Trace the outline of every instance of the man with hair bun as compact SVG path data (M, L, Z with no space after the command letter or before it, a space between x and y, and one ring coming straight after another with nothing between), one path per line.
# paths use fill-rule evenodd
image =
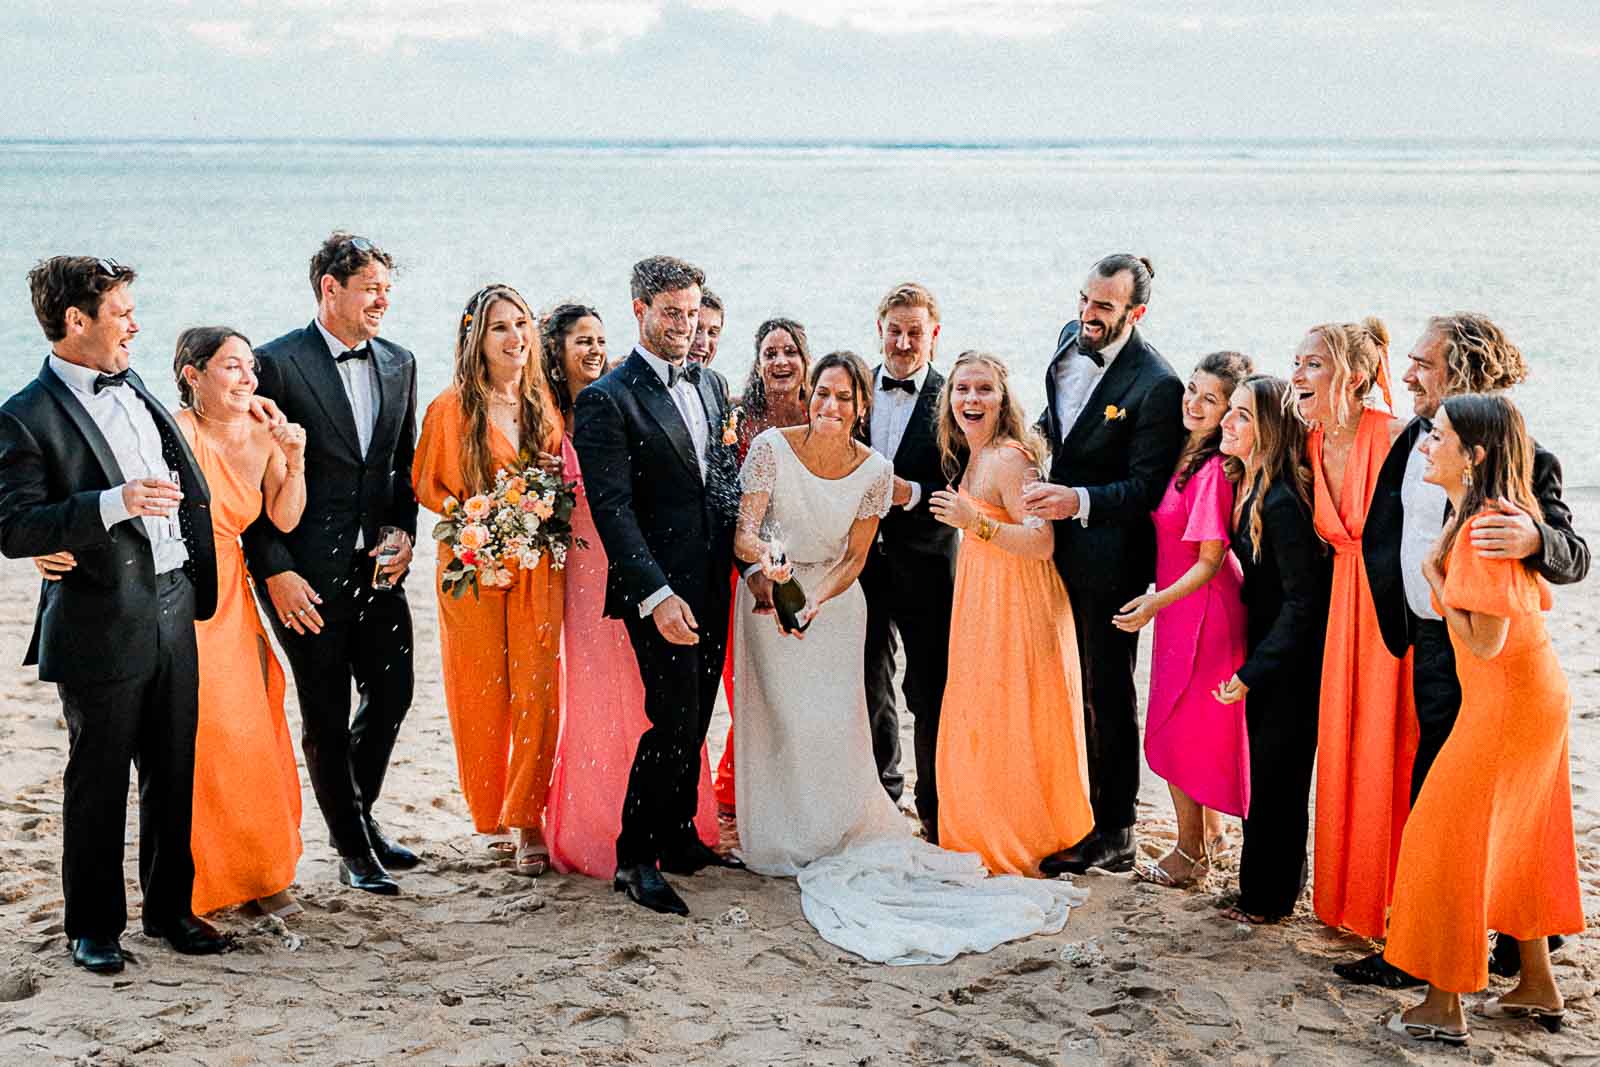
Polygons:
M1412 394L1415 415L1392 446L1379 473L1363 535L1363 557L1384 643L1397 658L1413 648L1413 693L1420 732L1411 778L1411 798L1414 804L1434 760L1449 737L1461 705L1462 695L1447 625L1435 609L1421 566L1445 525L1448 500L1444 489L1421 478L1426 462L1420 448L1445 397L1503 391L1523 382L1528 371L1523 354L1490 319L1480 314L1459 313L1431 318L1410 354L1403 379ZM1472 526L1473 545L1484 558L1534 560L1535 569L1552 584L1572 584L1587 576L1590 549L1573 528L1570 509L1563 503L1561 465L1555 456L1534 443L1534 489L1543 513L1537 517L1503 500L1497 513L1479 514ZM1336 973L1352 982L1398 988L1425 984L1374 955L1334 966ZM1508 976L1516 973L1519 963L1514 939L1497 935L1491 971Z
M1135 855L1133 831L1140 774L1140 752L1134 672L1138 635L1118 629L1111 620L1129 601L1144 593L1155 577L1155 543L1151 513L1161 500L1184 440L1181 407L1184 385L1161 354L1143 339L1136 326L1147 310L1154 270L1148 258L1116 253L1094 264L1079 294L1078 317L1061 328L1045 380L1047 404L1038 425L1053 451L1049 479L1026 491L1022 502L1031 515L1055 521L1055 558L1073 609L1082 673L1088 764L1095 828L1080 844L1043 859L1043 874L1082 873L1092 867L1121 872L1131 868Z

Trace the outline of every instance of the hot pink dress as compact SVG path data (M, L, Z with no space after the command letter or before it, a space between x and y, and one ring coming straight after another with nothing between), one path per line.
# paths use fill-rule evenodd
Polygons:
M644 694L634 654L622 622L602 617L608 563L586 499L577 458L569 437L562 438L565 480L578 483L577 504L571 517L574 534L588 543L587 549L575 548L567 556L561 685L562 705L561 728L546 810L546 839L556 870L609 879L616 870L616 844L624 795L638 740L649 725L643 709ZM711 847L719 843L719 833L707 759L702 746L696 824L701 840Z
M1227 706L1215 700L1211 691L1229 679L1246 658L1246 616L1241 594L1242 572L1230 550L1215 575L1204 586L1158 612L1154 622L1155 633L1145 738L1146 757L1152 770L1201 805L1236 816L1247 814L1249 798L1249 759L1244 700ZM1157 538L1156 588L1170 586L1197 562L1202 541L1229 542L1234 488L1225 476L1222 456L1212 456L1178 489L1176 475L1152 515Z

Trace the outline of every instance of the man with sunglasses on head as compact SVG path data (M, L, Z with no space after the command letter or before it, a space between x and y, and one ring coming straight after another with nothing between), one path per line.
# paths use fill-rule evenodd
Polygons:
M418 510L410 478L415 441L415 362L410 351L377 336L389 299L392 257L364 237L335 231L310 259L310 282L319 305L313 322L259 347L259 392L307 430L305 516L295 530L284 534L263 518L243 535L247 558L295 678L303 724L302 747L316 797L340 857L340 880L346 885L379 895L396 895L400 888L388 871L416 867L419 858L384 834L373 814L401 723L409 709L413 692L412 621L402 584L412 558ZM349 703L352 679L359 698L353 719ZM384 542L384 527L400 531Z
M37 377L0 407L0 549L10 559L72 552L77 567L41 587L38 615L25 664L37 664L40 680L57 683L69 740L62 809L65 928L75 964L104 975L124 970L120 939L127 917L122 858L130 764L139 768L140 874L143 931L188 955L222 952L230 941L191 912L194 867L190 843L198 696L198 659L193 622L211 617L216 606L216 573L207 484L175 422L128 365L130 345L138 330L129 288L137 273L110 260L59 255L38 264L28 275L34 312L52 349Z

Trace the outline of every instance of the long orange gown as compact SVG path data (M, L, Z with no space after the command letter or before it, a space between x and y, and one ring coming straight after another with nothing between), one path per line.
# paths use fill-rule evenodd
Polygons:
M963 537L957 561L950 644L950 669L941 709L936 765L940 799L940 844L950 850L977 853L991 872L1037 876L1041 858L1080 842L1094 826L1088 786L1079 659L1071 605L1053 561L1028 559L971 536ZM1005 508L963 493L982 515L1001 522L1013 522Z
M563 617L564 573L552 569L548 555L534 571L516 570L510 588L482 588L455 598L439 584L451 557L449 546L438 542L436 583L444 692L456 750L460 784L477 831L488 834L502 828L541 828L559 729L559 652ZM439 513L447 496L467 499L461 447L465 435L463 411L453 386L429 404L416 448L412 474L415 494L423 507ZM496 468L519 466L516 447L490 423L491 461ZM539 449L559 455L562 422L553 404L547 404L545 424L550 431Z
M211 619L195 622L199 670L199 703L191 840L196 872L191 906L196 915L270 896L291 886L303 848L299 830L302 807L294 747L284 711L285 676L272 651L256 607L239 540L240 533L262 513L263 497L260 485L247 482L198 433L192 412L182 411L176 417L209 484L217 571L218 605Z
M1411 654L1397 661L1388 651L1382 639L1362 555L1361 540L1372 494L1389 447L1388 428L1392 415L1369 408L1360 421L1345 473L1341 506L1335 507L1323 468L1323 431L1313 430L1307 446L1314 477L1314 526L1334 552L1332 589L1320 694L1315 823L1314 908L1321 921L1374 939L1383 935L1403 826L1409 809L1410 776L1419 733L1411 686Z
M1459 717L1427 778L1404 832L1386 954L1389 962L1445 991L1467 994L1489 984L1485 944L1490 928L1522 940L1583 931L1584 925L1573 828L1568 749L1569 691L1540 614L1552 606L1548 586L1518 561L1484 559L1471 547L1469 530L1461 532L1447 562L1444 601L1456 609L1509 618L1505 648L1490 660L1475 657L1452 630L1451 635L1463 697Z

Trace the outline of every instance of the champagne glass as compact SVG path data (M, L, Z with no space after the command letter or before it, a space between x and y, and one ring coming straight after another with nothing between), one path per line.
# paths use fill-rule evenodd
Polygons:
M183 537L181 526L179 510L182 505L180 501L174 507L172 511L165 519L167 536L172 539L182 541ZM175 469L168 469L165 474L166 479L181 489L181 472Z
M394 578L384 573L383 568L392 563L398 558L405 535L398 527L384 526L379 529L379 549L375 560L372 586L373 590L391 590L394 586Z
M1043 484L1044 479L1038 466L1029 466L1023 472L1021 489L1024 495ZM1044 518L1034 515L1028 515L1024 517L1022 525L1029 529L1043 529L1045 522Z

